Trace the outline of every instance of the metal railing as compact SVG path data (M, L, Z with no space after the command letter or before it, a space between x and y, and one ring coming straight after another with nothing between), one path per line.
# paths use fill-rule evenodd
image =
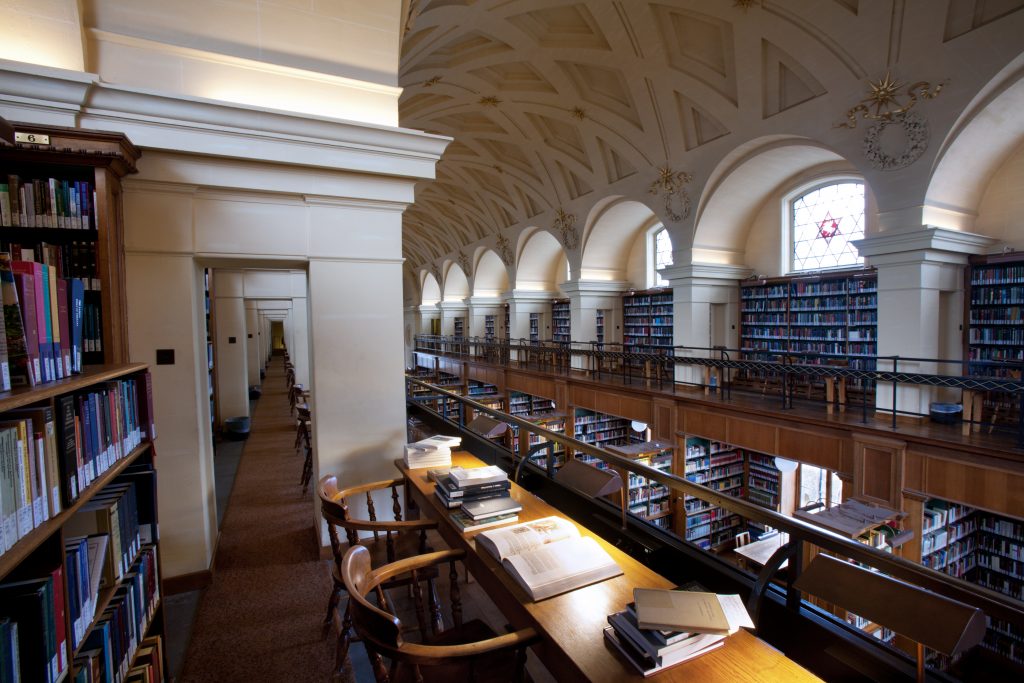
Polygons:
M743 518L789 534L789 540L775 552L755 578L748 606L754 614L760 599L775 578L780 567L789 559L789 568L785 582L785 604L793 610L805 605L793 583L799 574L802 544L807 543L911 584L981 609L988 617L1003 620L1024 630L1024 603L997 592L948 575L837 534L799 519L783 515L748 501L725 494L683 478L577 440L564 434L550 431L534 423L503 412L411 376L406 376L407 400L467 433L467 410L472 410L519 429L519 453L514 453L505 446L497 446L507 453L517 473L523 464L516 459L529 458L527 432L564 447L567 458L583 454L667 487L674 494L694 497L738 515ZM553 458L549 455L546 469L527 462L527 468L535 475L554 478ZM674 533L653 525L641 518L630 515L631 522L666 534L697 549ZM590 499L593 505L612 506L609 501ZM451 400L459 407L453 412L447 408ZM442 405L441 410L431 407L431 403ZM856 629L837 619L837 623Z
M867 423L870 413L889 413L892 429L898 429L898 416L929 417L928 413L900 408L900 391L911 387L966 391L981 394L996 392L1004 395L1004 402L1016 403L1016 421L1001 425L994 414L987 426L992 430L1015 433L1018 447L1024 448L1024 362L924 358L901 356L861 356L849 358L811 352L753 351L723 347L651 347L592 342L560 342L417 335L414 350L513 367L534 368L556 373L580 372L599 380L605 375L616 376L625 383L641 381L675 392L678 385L696 386L716 394L723 401L730 399L738 384L754 389L761 384L761 395L779 396L783 410L793 408L798 389L809 388L816 382L844 383L857 390L859 403L846 405L853 410L860 409L862 422ZM881 385L889 396L888 405L878 405L872 396ZM981 416L961 414L960 419L969 422L975 430L982 426ZM678 377L677 368L694 368L689 377ZM770 356L770 360L755 359L750 356ZM855 362L865 367L837 364Z

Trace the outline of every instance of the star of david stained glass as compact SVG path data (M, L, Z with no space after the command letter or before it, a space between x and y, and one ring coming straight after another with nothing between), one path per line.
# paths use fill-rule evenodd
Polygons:
M815 188L791 201L792 271L817 270L856 266L864 262L851 242L864 238L864 187L862 183L842 182Z

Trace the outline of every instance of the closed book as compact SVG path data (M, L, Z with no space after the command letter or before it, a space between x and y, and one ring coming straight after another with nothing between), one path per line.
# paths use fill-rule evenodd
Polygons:
M46 304L49 296L44 296L44 292L48 292L48 286L44 279L44 266L40 263L33 261L12 261L12 268L15 273L23 273L32 276L32 281L34 292L32 299L35 305L35 318L37 326L37 334L42 381L47 382L55 380L50 341L47 331L48 310Z
M492 465L488 466L469 468L464 468L457 466L453 466L450 471L449 475L454 482L461 488L469 486L502 482L508 479L507 475L501 468Z
M49 292L49 334L52 345L52 356L57 378L63 378L65 375L63 362L61 332L59 321L59 305L57 291L57 271L55 265L47 265L43 267L47 274L47 284Z
M2 522L4 550L10 549L20 538L18 522L20 506L19 501L24 495L18 495L22 480L19 474L18 461L20 457L20 453L17 447L17 430L13 428L0 429L0 510L2 510Z
M25 326L22 315L17 288L9 254L0 252L0 295L3 307L3 322L5 330L6 355L9 367L9 374L5 373L5 387L18 386L34 386L36 382L33 373L32 361L29 352Z
M73 278L68 281L69 317L72 352L72 358L73 372L80 373L83 368L83 352L84 294L84 285L81 279Z
M463 533L496 526L508 523L514 523L518 521L518 513L511 513L494 517L479 521L471 519L459 509L449 513L452 523Z
M47 578L0 584L0 615L18 623L18 654L21 680L48 683L55 681L57 669L55 627L53 620L53 605L51 580Z
M623 656L627 661L645 677L649 677L667 668L674 666L712 651L725 644L723 638L695 652L687 652L678 658L663 658L663 663L657 663L640 650L627 638L618 633L612 626L604 628L604 636Z
M449 498L459 498L475 494L494 492L496 491L501 492L509 490L511 486L511 482L507 478L503 481L486 484L471 485L465 487L461 487L449 476L440 478L437 483L444 488Z
M522 510L522 504L507 495L499 497L480 500L474 500L462 503L461 510L471 519L475 521L512 513L516 513Z
M42 440L36 446L42 450L44 474L46 483L46 491L50 516L54 516L63 510L61 491L61 470L59 462L56 423L53 409L49 406L41 406L37 408L26 408L9 411L10 414L27 417L31 419L37 435L37 441Z
M75 411L75 396L65 395L55 398L55 404L56 412L55 416L57 452L61 486L62 502L64 507L70 507L79 496L81 472L79 465L79 455L77 427Z
M31 371L32 386L43 381L40 363L38 327L36 316L34 277L30 274L22 273L14 273L14 280L18 296L26 342L26 352L29 358L29 367Z
M634 595L638 627L645 629L669 630L727 635L734 630L718 596L713 593L659 589L634 588Z
M69 377L72 372L72 343L70 331L69 310L69 298L68 281L62 278L57 278L57 305L61 344L61 359L63 363L64 376Z
M439 486L435 486L435 493L440 500L449 508L459 508L463 503L472 501L485 500L507 496L507 489L477 493L465 496L457 497L453 498L449 496L446 489Z

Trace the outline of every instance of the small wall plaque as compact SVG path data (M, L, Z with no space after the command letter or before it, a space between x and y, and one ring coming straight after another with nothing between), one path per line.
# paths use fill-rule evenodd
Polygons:
M24 143L43 145L50 145L50 135L42 134L18 132L16 130L15 135L15 142Z

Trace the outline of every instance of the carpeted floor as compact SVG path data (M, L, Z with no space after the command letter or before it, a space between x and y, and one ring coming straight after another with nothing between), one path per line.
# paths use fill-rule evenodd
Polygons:
M321 620L331 585L328 564L320 560L312 532L312 507L309 496L303 497L298 483L302 462L293 449L294 421L289 412L282 360L276 357L268 368L262 396L256 408L221 531L213 582L200 601L180 681L188 683L212 681L332 681L333 637L322 638Z

